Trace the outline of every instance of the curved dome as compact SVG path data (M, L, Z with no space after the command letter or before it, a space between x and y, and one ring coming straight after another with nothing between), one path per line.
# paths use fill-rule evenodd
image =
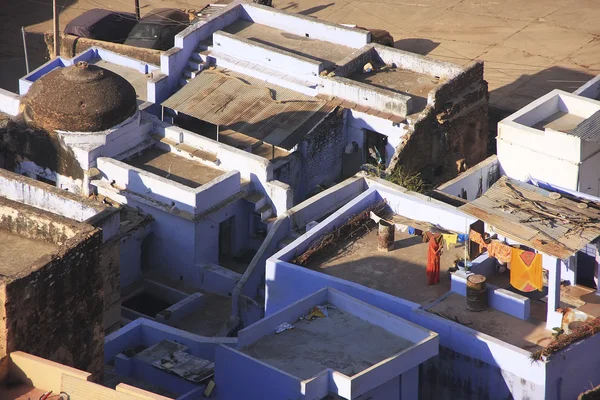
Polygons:
M51 131L56 130L87 132L94 132L108 129L122 122L134 114L137 108L135 89L128 81L113 72L86 62L79 62L75 65L53 70L33 83L24 99L25 115L27 121L38 127Z

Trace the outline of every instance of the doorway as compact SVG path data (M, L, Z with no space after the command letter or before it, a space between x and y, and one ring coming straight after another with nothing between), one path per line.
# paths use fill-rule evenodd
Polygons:
M596 267L596 262L595 257L583 251L578 251L576 254L576 283L579 285L585 286L592 289L596 289L596 284L594 280L595 271Z
M387 136L383 135L371 130L364 129L365 135L365 144L364 149L365 153L364 158L368 164L378 165L385 167L386 163L386 148L388 140Z
M229 260L232 258L233 244L233 229L235 218L235 216L232 216L219 224L219 263L223 260Z

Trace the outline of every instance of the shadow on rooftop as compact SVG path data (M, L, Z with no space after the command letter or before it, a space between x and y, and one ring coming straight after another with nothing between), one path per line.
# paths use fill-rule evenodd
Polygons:
M429 39L421 38L408 38L395 41L394 46L395 48L415 53L422 55L427 55L441 44L439 42L435 42Z

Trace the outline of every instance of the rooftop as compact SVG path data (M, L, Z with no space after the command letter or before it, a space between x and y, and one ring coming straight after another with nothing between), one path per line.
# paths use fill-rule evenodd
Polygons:
M171 152L159 149L154 146L143 151L140 155L125 161L128 164L146 171L169 179L192 188L196 188L201 186L224 174L226 172L219 169L211 167L205 164L183 157Z
M428 248L428 244L423 242L421 237L398 232L395 233L395 242L393 250L389 252L382 252L377 249L377 229L371 231L349 242L341 243L331 255L309 262L307 268L363 285L423 305L431 302L450 290L450 276L447 270L458 257L464 256L464 246L460 244L450 249L444 249L441 258L441 264L440 283L436 285L427 285L426 271ZM418 226L417 222L412 226ZM374 222L369 223L375 226Z
M567 198L556 193L552 194L544 189L503 176L481 197L459 208L460 211L479 219L494 227L496 232L545 254L562 259L566 259L600 236L600 204L588 200Z
M236 147L250 150L254 149L263 142L289 151L335 107L323 100L314 98L279 86L266 83L262 80L221 68L210 70L204 71L193 79L174 95L165 101L162 105L211 124L219 126L218 140ZM206 136L217 135L214 127L208 126L199 133Z
M410 96L413 100L412 107L412 113L417 113L426 108L428 95L430 91L445 80L430 75L411 71L406 69L388 66L381 64L374 64L373 72L365 73L361 69L356 71L349 76L350 79L384 89L390 90L397 93Z
M0 276L13 276L26 269L30 269L33 262L42 257L51 254L58 249L58 245L40 240L29 239L20 235L16 234L0 229L0 257Z
M352 376L412 346L412 342L391 333L360 318L338 309L329 309L327 318L317 318L311 321L305 319L294 323L295 328L279 334L265 336L248 346L240 349L241 352L302 379L311 378L327 368L331 368L348 376Z
M558 111L553 114L532 126L533 128L541 130L550 129L558 131L565 133L571 133L579 124L585 120L585 118L566 112L562 111Z
M241 19L222 30L241 38L250 40L267 46L286 51L321 62L326 62L335 64L342 60L356 50L349 47L344 46L324 41L301 36L265 25Z

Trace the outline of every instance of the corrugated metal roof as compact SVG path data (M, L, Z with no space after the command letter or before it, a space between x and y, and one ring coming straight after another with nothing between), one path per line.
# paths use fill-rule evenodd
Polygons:
M597 111L578 125L575 129L570 132L570 134L578 137L582 140L587 141L600 142L600 111Z
M576 201L563 197L555 200L549 197L550 192L532 185L520 182L503 176L481 197L458 208L463 212L481 220L492 226L494 230L524 245L528 246L548 255L564 259L572 255L600 236L600 204L586 200ZM577 205L584 203L587 208L581 208Z
M161 104L182 113L219 126L223 129L228 129L245 134L263 142L290 150L328 114L335 107L328 107L328 102L299 93L289 89L269 84L249 76L221 69L203 71L175 94ZM310 126L305 123L308 121L314 121Z

